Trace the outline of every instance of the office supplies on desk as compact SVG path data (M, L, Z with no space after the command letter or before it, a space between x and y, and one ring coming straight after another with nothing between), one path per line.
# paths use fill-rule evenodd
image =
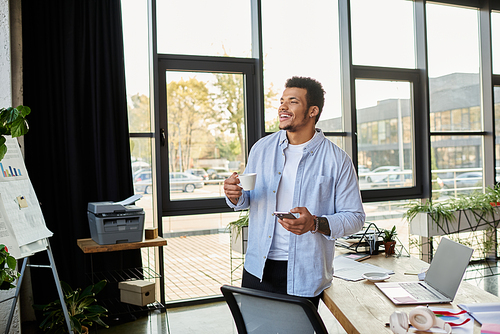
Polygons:
M370 254L363 253L359 253L350 252L343 254L337 256L339 257L344 257L358 262L362 261L371 257Z
M145 214L144 210L140 207L133 205L142 195L135 195L121 202L92 202L88 203L88 210L87 212L92 239L97 243L101 245L143 241L144 237L144 218Z
M473 252L473 249L450 240L444 237L440 243L423 282L406 282L384 283L374 283L388 298L396 304L414 304L437 303L447 303L453 300L458 289Z
M334 272L333 276L339 278L350 281L358 281L363 279L363 273L374 272L391 274L395 273L391 270L385 269L374 265L362 262L361 263L342 256L338 256L334 258L333 268L334 266Z
M460 308L468 312L478 323L483 324L489 323L490 324L495 324L500 325L500 303L475 303L473 304L457 304Z
M383 232L379 230L377 226L373 223L370 223L360 231L354 234L336 239L336 245L347 248L357 253L361 252L373 254L374 255L378 253L378 248L383 244L380 236Z

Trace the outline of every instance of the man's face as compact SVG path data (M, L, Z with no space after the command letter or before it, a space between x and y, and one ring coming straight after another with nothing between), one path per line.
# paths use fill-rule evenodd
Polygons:
M308 113L307 102L306 98L307 90L302 88L291 87L293 88L286 88L280 100L280 106L278 110L279 116L279 129L291 132L295 132L299 131L306 126L306 125L310 120Z

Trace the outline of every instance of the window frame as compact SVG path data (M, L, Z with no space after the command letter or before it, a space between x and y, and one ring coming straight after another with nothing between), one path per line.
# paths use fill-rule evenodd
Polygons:
M259 88L255 74L257 63L256 59L225 57L199 56L192 56L165 54L160 54L158 58L157 76L158 80L158 104L156 110L159 114L159 121L154 128L160 134L159 149L161 165L159 185L156 192L161 193L162 203L162 216L171 216L228 212L234 209L229 208L224 197L218 198L179 200L171 200L170 195L168 161L168 141L164 140L168 133L168 125L166 91L166 72L171 71L235 73L244 75L246 144L245 155L248 156L249 148L260 138L258 134L263 133L263 123L261 119L262 112L247 112L259 109L255 97Z

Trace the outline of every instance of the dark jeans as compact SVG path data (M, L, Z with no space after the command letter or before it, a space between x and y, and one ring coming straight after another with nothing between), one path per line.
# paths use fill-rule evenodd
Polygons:
M249 273L244 268L243 272L242 283L242 287L250 288L270 292L282 294L287 294L287 261L278 261L267 259L264 270L262 281L260 279ZM314 304L317 309L322 293L315 297L306 297Z

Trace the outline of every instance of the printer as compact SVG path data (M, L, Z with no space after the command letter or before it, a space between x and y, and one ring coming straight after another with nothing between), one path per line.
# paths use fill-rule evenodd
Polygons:
M141 242L144 238L144 221L145 213L143 209L133 204L143 195L135 195L121 202L89 202L87 212L92 239L97 243L101 245L132 242Z

